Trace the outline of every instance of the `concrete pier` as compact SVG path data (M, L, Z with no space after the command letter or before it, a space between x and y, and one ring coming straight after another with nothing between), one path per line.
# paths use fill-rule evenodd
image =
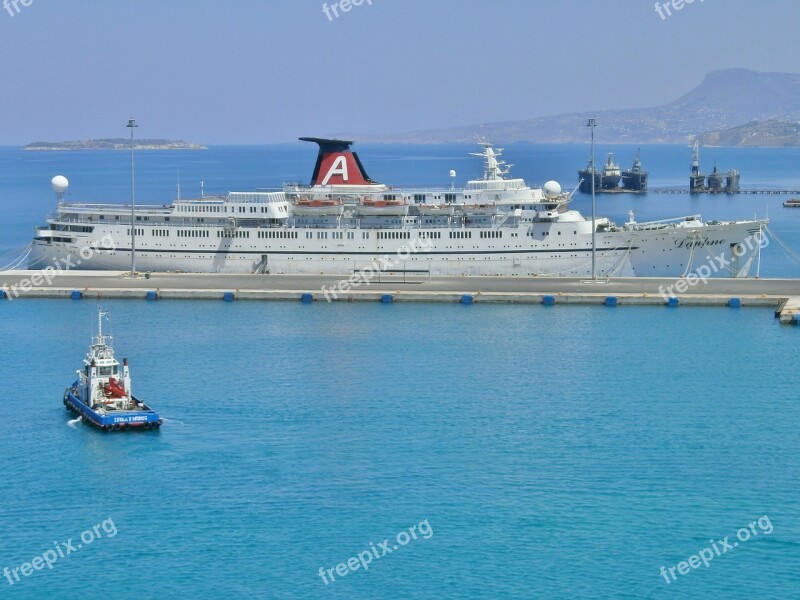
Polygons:
M800 324L800 295L783 300L776 311L776 316L780 319L781 323L788 324Z
M268 275L156 273L131 277L127 273L107 271L60 271L48 282L40 271L5 271L0 274L0 295L11 301L28 298L86 298L167 300L174 299L253 300L404 302L499 303L627 305L710 306L755 306L776 308L782 323L796 322L800 309L800 279L712 279L676 286L679 279L634 277L593 280L565 277L434 277L384 273L367 283L352 286L339 276L321 275Z
M657 194L726 194L730 195L749 194L787 195L794 196L800 195L800 190L785 190L763 189L740 189L733 192L727 192L724 187L717 190L704 189L700 191L693 191L688 188L669 188L671 189L657 188L651 189L650 191Z

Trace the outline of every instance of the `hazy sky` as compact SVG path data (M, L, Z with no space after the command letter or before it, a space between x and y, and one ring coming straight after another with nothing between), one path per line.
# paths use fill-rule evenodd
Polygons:
M271 143L341 131L394 132L526 118L569 111L648 106L669 102L699 83L709 70L730 67L789 72L800 72L800 3L796 0L696 0L662 19L650 0L367 0L345 12L330 0L327 17L319 0L18 0L19 13L11 6L0 10L4 70L0 98L0 145L35 141L127 136L126 119L132 114L141 125L137 136L178 138L201 143Z

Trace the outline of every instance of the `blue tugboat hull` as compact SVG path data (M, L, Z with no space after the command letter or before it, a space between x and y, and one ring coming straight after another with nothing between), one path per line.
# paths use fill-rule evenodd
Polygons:
M163 422L157 413L144 405L145 410L129 411L116 411L112 414L102 414L83 403L73 392L72 388L68 388L65 393L63 402L67 409L81 416L84 422L95 426L104 431L128 431L158 429Z

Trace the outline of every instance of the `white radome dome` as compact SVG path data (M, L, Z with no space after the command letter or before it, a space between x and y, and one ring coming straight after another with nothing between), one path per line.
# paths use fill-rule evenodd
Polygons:
M543 188L544 194L548 199L552 199L556 198L561 194L562 190L560 185L557 181L551 180L544 184Z
M68 179L65 176L59 175L56 176L51 179L51 186L53 190L56 194L60 194L64 193L67 189L69 185Z

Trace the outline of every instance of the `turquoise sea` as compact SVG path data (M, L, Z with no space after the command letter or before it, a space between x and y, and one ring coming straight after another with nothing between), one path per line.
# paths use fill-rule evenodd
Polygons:
M800 373L796 367L799 328L779 325L769 309L480 305L106 301L118 355L130 358L135 390L167 418L160 432L106 435L70 421L60 399L86 351L95 321L97 301L17 300L0 303L0 461L0 595L4 598L300 598L790 598L800 596ZM127 200L127 153L30 153L0 149L0 228L4 253L26 245L32 227L54 206L48 180L58 172L71 178L72 201ZM139 199L161 203L173 196L179 170L185 196L197 191L202 178L207 193L279 185L283 180L308 179L314 149L291 146L137 154ZM622 221L631 208L640 220L700 212L710 219L770 214L775 232L800 248L800 211L782 210L775 196L673 197L651 194L646 197L599 197L600 212ZM451 167L465 179L478 172L467 146L383 148L367 146L358 150L371 177L389 182L446 185ZM585 160L585 147L514 145L505 154L517 174L537 183L556 177L567 187ZM737 167L747 183L791 188L800 151L708 149L722 168ZM641 152L654 186L683 185L689 149L646 147ZM765 250L762 275L799 277L798 268L774 243ZM624 165L636 148L614 148ZM589 199L576 196L583 211Z

